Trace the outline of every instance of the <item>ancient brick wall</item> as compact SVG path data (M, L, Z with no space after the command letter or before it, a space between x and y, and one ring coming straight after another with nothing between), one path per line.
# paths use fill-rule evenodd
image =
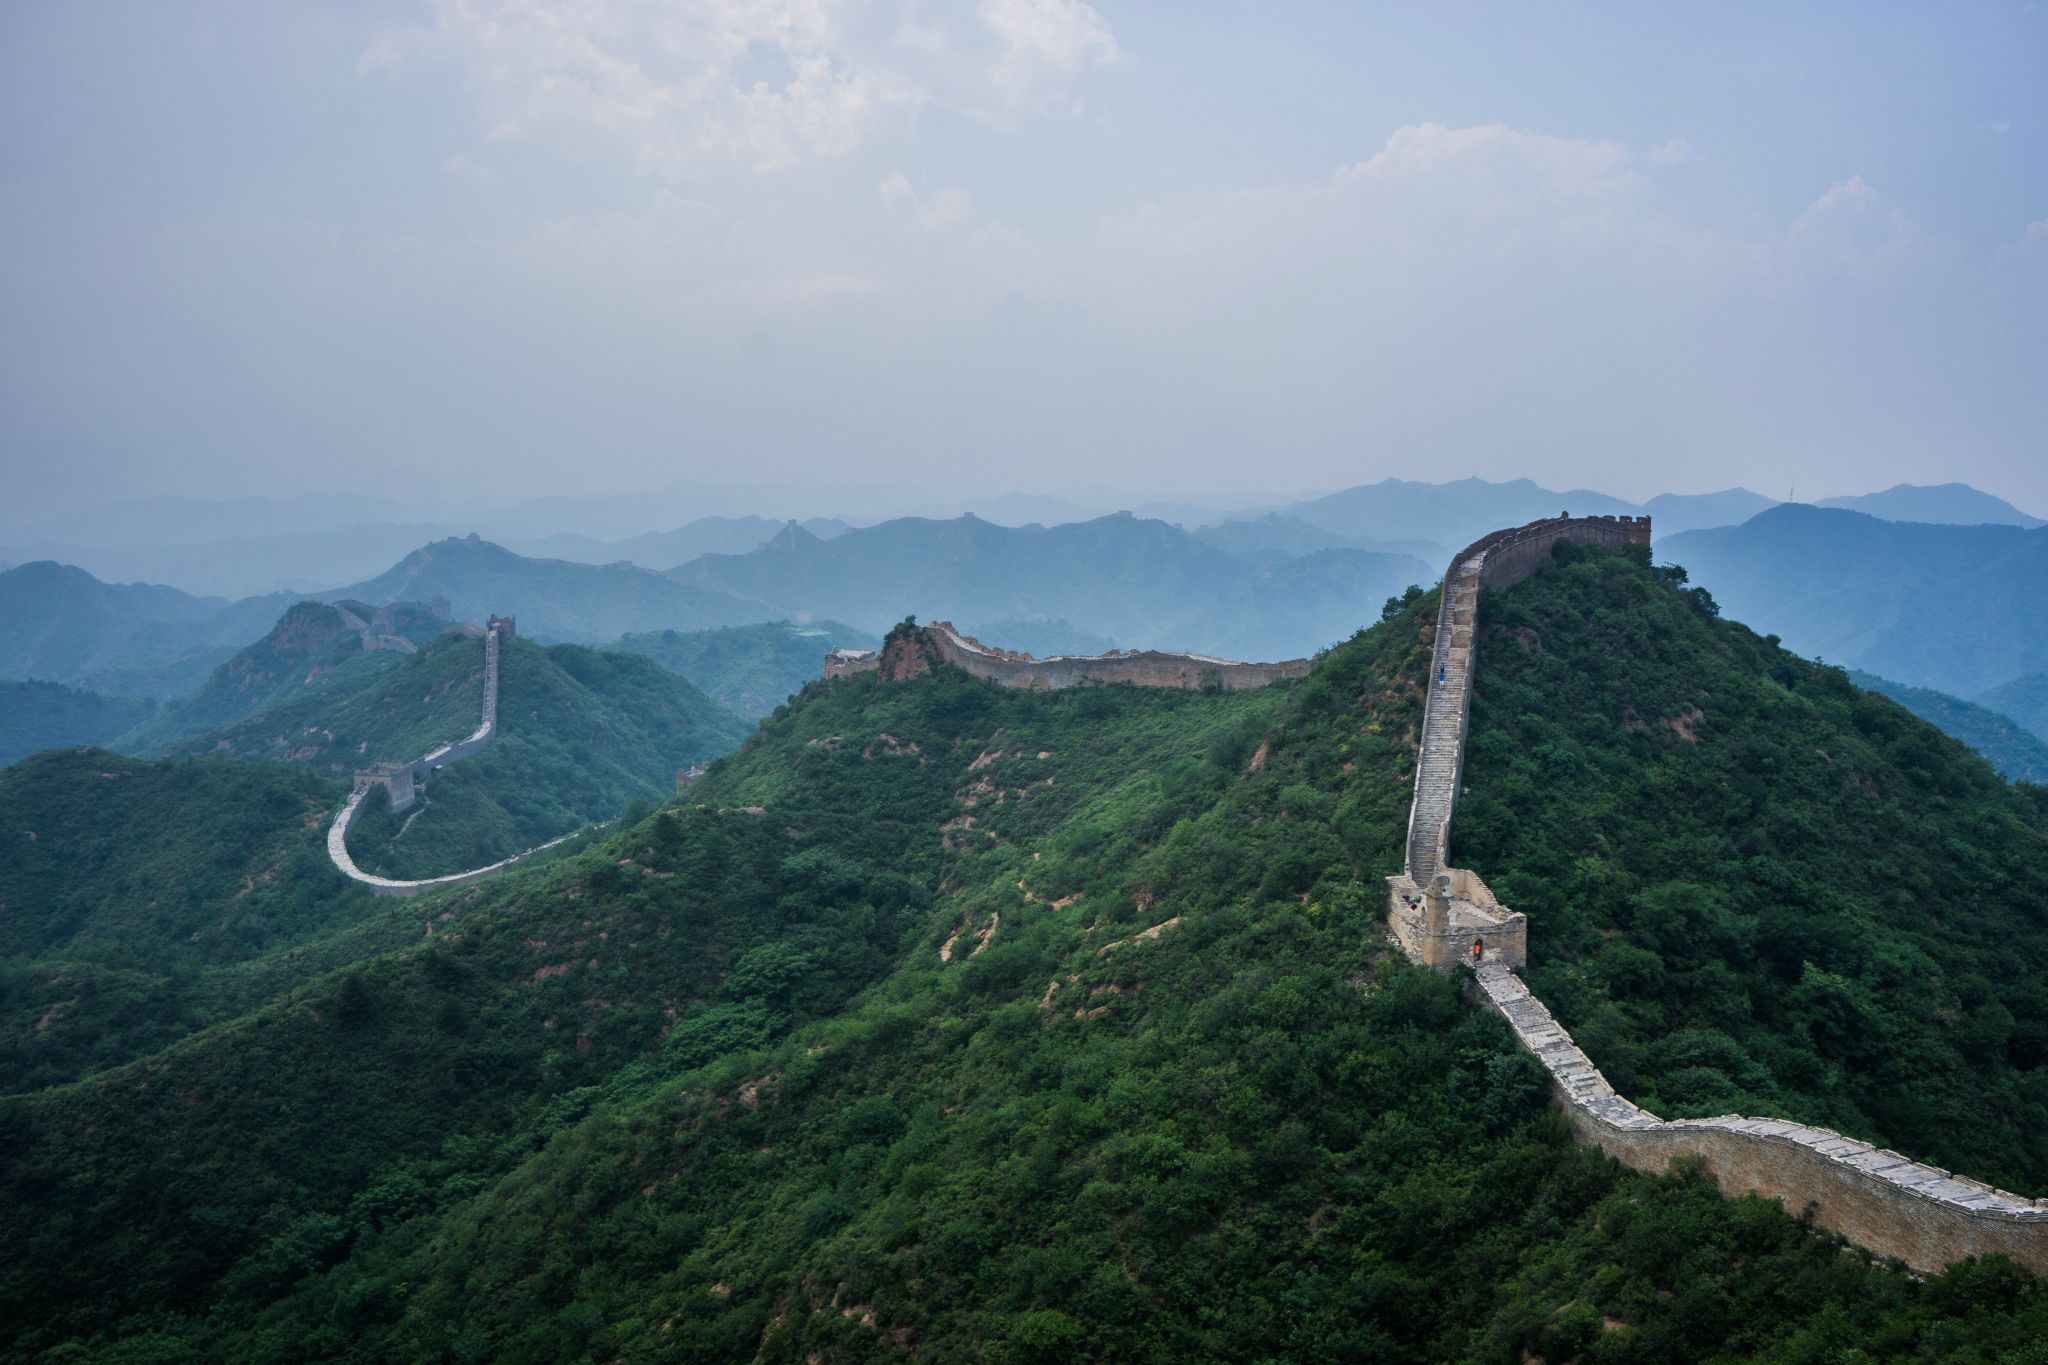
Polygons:
M959 633L949 623L939 622L919 629L925 651L933 661L952 664L977 677L1007 687L1026 689L1060 689L1086 685L1127 683L1135 686L1192 689L1213 685L1229 689L1259 688L1280 680L1305 676L1313 661L1301 659L1270 663L1248 663L1189 653L1133 651L1040 658L988 646Z
M1696 1120L1664 1121L1621 1098L1563 1028L1509 968L1517 962L1510 922L1523 918L1496 903L1472 874L1448 867L1448 832L1462 774L1476 646L1478 588L1504 589L1538 571L1559 539L1612 547L1650 543L1649 518L1558 518L1494 533L1458 554L1446 575L1437 626L1408 840L1407 871L1390 879L1390 929L1409 957L1435 967L1466 959L1457 949L1477 936L1488 946L1473 977L1482 999L1500 1014L1550 1074L1554 1098L1578 1135L1634 1169L1661 1170L1677 1157L1697 1158L1725 1195L1757 1192L1796 1214L1812 1208L1816 1224L1880 1255L1895 1257L1918 1270L1934 1271L1966 1257L2001 1252L2035 1273L2048 1275L2048 1203L2026 1199L1819 1127L1730 1115ZM1489 939L1483 921L1492 918L1501 926Z
M433 770L476 753L495 739L501 653L501 635L509 637L514 628L513 618L492 616L484 634L485 666L480 725L467 738L440 746L410 764L358 772L354 790L331 824L326 838L329 857L337 868L378 895L408 897L429 890L469 882L519 862L537 852L561 842L567 835L484 867L430 879L394 880L367 873L358 868L347 848L347 838L361 814L372 786L384 786L392 794L394 810L410 802L416 781L426 781ZM398 800L402 783L405 800Z

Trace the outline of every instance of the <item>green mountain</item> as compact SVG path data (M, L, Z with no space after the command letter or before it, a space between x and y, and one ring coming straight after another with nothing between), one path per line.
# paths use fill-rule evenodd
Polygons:
M744 738L749 726L683 680L642 657L513 639L502 651L498 738L482 752L433 775L413 809L396 814L375 806L360 819L349 849L363 870L396 878L441 875L496 861L587 823L613 818L632 801L673 791L676 771L724 753ZM183 742L177 751L304 763L325 775L342 779L376 762L405 762L476 729L481 706L484 645L476 636L451 633L357 682L343 682L286 702L245 720Z
M1912 687L1852 669L1848 677L1859 687L1885 695L1981 755L2009 780L2048 785L2048 743L2014 720L1990 708L1929 689Z
M1675 592L1682 570L1648 571L1618 556L1565 554L1570 562L1482 605L1482 645L1453 854L1530 920L1530 984L1624 1095L1666 1117L1738 1112L1816 1122L2024 1192L2048 1190L2048 985L2025 964L2048 943L2048 789L2008 786L1989 765L1896 703L1717 617L1704 592Z
M9 851L0 865L0 1093L33 1090L150 1054L265 997L264 978L283 972L296 945L358 925L371 911L372 898L337 874L324 853L323 828L346 788L299 767L214 760L155 764L88 748L42 752L0 772L0 823ZM267 970L240 977L233 968L268 954L278 957Z
M1998 1260L1921 1281L1850 1254L1771 1205L1721 1199L1698 1177L1633 1175L1569 1141L1534 1062L1448 981L1388 955L1381 876L1398 864L1435 595L1418 593L1298 681L1255 692L1003 692L946 669L906 684L871 675L813 685L673 805L550 867L403 904L414 935L138 1063L0 1105L0 1351L131 1359L835 1359L2024 1360L2048 1334L2048 1289ZM1719 1085L2026 1189L2043 1186L2042 1000L2005 963L2038 959L2048 809L1899 708L1730 624L1636 559L1568 552L1559 565L1489 604L1459 854L1530 915L1539 983L1650 1104L1699 1103Z
M1967 697L2024 674L2048 670L2048 559L2048 527L1936 525L1885 521L1854 511L1782 504L1738 526L1658 538L1658 557L1684 564L1732 616L1782 637L1796 651L1918 686Z
M628 634L605 648L644 656L679 676L739 716L763 718L822 674L824 653L833 648L879 648L879 638L829 621L800 626L786 621L693 632L660 631Z
M394 665L447 628L446 614L422 603L401 603L378 609L359 602L332 604L304 600L288 608L268 634L215 669L201 689L165 707L120 741L123 749L143 754L168 748L182 738L224 726L303 694Z
M1975 700L1980 705L2012 718L2039 738L2048 739L2048 672L2037 672L2013 679L1978 696Z
M0 768L43 749L80 745L105 745L151 718L156 708L148 700L126 697L109 697L48 682L0 681Z
M283 594L232 602L217 598L200 598L160 585L103 583L80 568L41 560L0 572L0 678L52 681L103 693L164 699L183 695L202 684L211 670L248 642L261 636L291 600Z
M633 632L660 629L694 629L755 622L787 614L766 604L713 588L683 584L652 570L616 563L597 565L524 557L472 535L423 545L378 577L320 596L329 601L358 600L374 604L439 598L448 602L455 619L481 622L490 612L514 612L525 635L538 639L593 643Z

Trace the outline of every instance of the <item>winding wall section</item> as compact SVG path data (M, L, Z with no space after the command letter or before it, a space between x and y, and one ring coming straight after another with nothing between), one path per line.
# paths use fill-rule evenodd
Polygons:
M500 637L512 633L512 623L493 617L484 635L485 665L481 718L478 728L464 739L439 746L410 764L358 774L353 791L329 827L326 843L330 859L341 872L381 896L406 897L434 889L471 882L511 866L570 837L566 835L486 866L434 878L404 880L387 878L361 871L347 849L347 838L361 814L371 791L382 785L389 792L401 784L409 801L414 782L425 780L435 769L483 750L496 736L501 648Z
M1578 1135L1634 1169L1661 1170L1676 1156L1698 1157L1724 1194L1759 1193L1796 1212L1813 1207L1816 1223L1872 1251L1929 1272L1970 1256L2002 1252L2037 1275L2048 1275L2048 1202L2027 1199L1822 1128L1735 1116L1665 1121L1622 1099L1501 956L1485 955L1475 973L1481 998L1502 1017L1550 1073L1555 1099ZM1562 518L1494 533L1458 554L1447 572L1439 611L1403 876L1394 879L1390 915L1397 938L1415 959L1443 966L1416 936L1417 926L1462 891L1505 917L1472 873L1448 867L1448 837L1461 777L1476 649L1478 588L1505 587L1537 571L1558 539L1613 545L1649 542L1648 518Z

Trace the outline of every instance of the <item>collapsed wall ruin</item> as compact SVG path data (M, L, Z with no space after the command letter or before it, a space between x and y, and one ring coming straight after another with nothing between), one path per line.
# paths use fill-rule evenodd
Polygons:
M1663 1121L1621 1097L1512 969L1527 963L1526 918L1498 903L1474 872L1448 867L1451 820L1461 783L1477 644L1478 590L1507 587L1538 571L1559 539L1610 547L1650 543L1650 518L1571 518L1566 516L1493 533L1458 554L1446 573L1435 630L1429 684L1402 874L1389 878L1389 929L1410 960L1444 970L1469 961L1478 997L1506 1020L1520 1042L1547 1067L1555 1101L1578 1136L1634 1169L1660 1171L1680 1156L1697 1159L1724 1195L1759 1194L1797 1214L1810 1209L1817 1225L1926 1273L1978 1254L2003 1253L2035 1274L2048 1274L2048 1206L1819 1127L1733 1116Z

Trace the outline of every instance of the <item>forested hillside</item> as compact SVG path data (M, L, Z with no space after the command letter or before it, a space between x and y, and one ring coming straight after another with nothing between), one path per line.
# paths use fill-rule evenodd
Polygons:
M379 611L359 602L340 606L306 600L290 606L266 635L215 669L201 688L161 709L148 723L122 737L122 749L143 754L168 749L183 738L221 727L279 705L299 695L399 664L408 655L389 649L366 649L363 624L375 617L382 634L418 647L431 643L448 627L445 617L421 603L400 603Z
M1983 704L1970 702L1930 689L1916 688L1852 669L1848 677L1860 688L1885 695L1980 754L2010 780L2048 786L2048 743L2018 721Z
M0 1093L32 1089L156 1051L248 998L242 990L206 974L354 925L370 910L371 898L335 873L321 845L325 822L346 787L300 767L219 760L149 763L90 748L44 752L0 772L0 831L8 851L0 860Z
M51 682L0 681L0 768L43 749L84 744L104 745L149 719L156 709L147 699L105 696Z
M1389 956L1381 875L1397 866L1435 600L1417 592L1299 681L1256 692L1004 692L949 670L903 685L867 676L813 685L675 804L556 866L406 903L415 936L144 1062L0 1106L1 1333L20 1355L67 1349L132 1359L859 1359L2024 1360L2048 1334L2048 1295L2003 1261L1920 1280L1868 1264L1770 1205L1720 1199L1701 1181L1630 1176L1568 1141L1536 1065L1447 981ZM1719 1031L1774 1060L1807 1037L1830 1049L1853 1030L1923 1044L1879 978L1897 962L1968 1012L2008 950L2039 956L2041 931L2016 914L2034 887L2005 860L2038 852L2047 813L1903 711L1725 624L1637 561L1571 557L1488 608L1508 637L1487 637L1461 855L1532 916L1532 955L1570 1004L1612 977L1663 972L1664 1033L1628 1016L1620 1041ZM1816 924L1783 901L1803 947L1789 1012L1716 918L1664 880L1703 843L1806 874L1872 855L1833 794L1791 761L1792 739L1819 749L1880 831L1887 802L1939 798L1941 835L1895 857L1915 886L1859 920ZM1959 1169L2038 1184L2041 1155L2010 1122L2041 1075L2016 1004L2000 1053L1932 1054L1935 1103L1974 1091L1988 1120L1946 1137ZM1918 1134L1900 1067L1843 1082L1826 1053L1814 1074L1771 1073L1788 1107L1852 1104L1901 1143ZM1739 716L1771 725L1780 766L1732 779L1727 754L1761 755L1713 730ZM1525 751L1564 814L1512 840ZM1597 812L1569 788L1638 761L1654 785ZM1965 883L2001 917L1994 934L1946 913L1934 889ZM1649 859L1615 901L1573 907L1623 856ZM1651 812L1677 802L1703 829L1669 852ZM1685 1071L1649 1054L1633 1080L1662 1103ZM1753 991L1754 1032L1729 1033L1733 989Z
M643 655L683 678L736 714L752 720L767 715L822 674L824 654L832 648L877 648L880 638L828 621L801 626L785 621L693 632L659 631L628 634L606 648Z
M2048 665L2048 570L2048 527L2007 525L1942 525L1885 521L1857 511L1788 504L1769 509L1741 525L1658 537L1657 558L1683 564L1733 618L1780 636L1796 652L1953 695L1971 696Z
M1666 1116L1739 1112L1796 1117L1881 1143L2029 1194L2048 1192L2048 988L2034 970L2048 946L2048 788L2010 786L1986 763L1895 703L1715 615L1705 595L1672 590L1683 574L1568 548L1561 566L1483 604L1481 651L1453 855L1530 918L1531 984L1623 1094Z
M672 792L677 770L724 753L744 738L749 726L683 680L641 657L571 646L544 647L513 638L502 649L497 739L482 752L431 775L413 809L393 814L378 804L361 817L349 848L364 870L393 877L435 876L493 862L593 821L613 818L630 802ZM339 779L374 763L407 761L476 729L481 709L485 644L476 637L452 633L354 685L345 682L286 702L252 718L185 742L182 751L300 762Z
M102 693L167 700L187 693L202 683L211 670L245 644L261 636L292 599L284 595L230 601L197 597L162 585L106 583L71 565L39 560L0 572L0 678L54 681Z

